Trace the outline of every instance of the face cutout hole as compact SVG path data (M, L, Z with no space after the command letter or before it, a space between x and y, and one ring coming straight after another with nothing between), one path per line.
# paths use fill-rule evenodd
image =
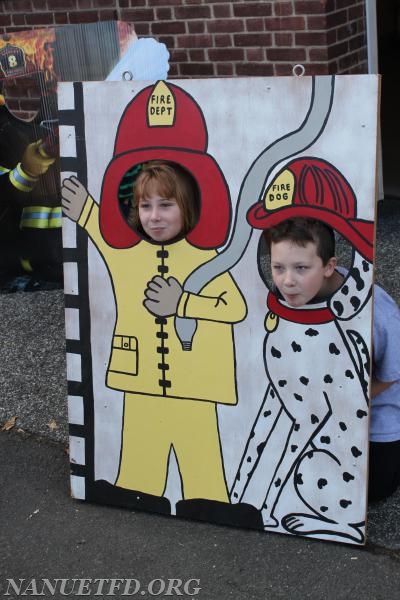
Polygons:
M270 260L270 255L268 246L262 231L259 238L257 255L258 257L258 267L260 276L264 283L268 288L268 289L272 289L273 285Z
M354 260L354 249L350 242L340 235L339 233L335 232L335 240L337 261L338 265L350 270L353 264Z
M180 209L183 222L183 229L179 238L185 237L197 224L200 216L200 192L197 182L191 173L181 165L170 161L155 160L134 165L123 177L119 186L118 197L121 213L124 219L134 231L147 240L148 238L141 224L139 216L138 203L141 197L148 197L155 192L164 198L175 198Z
M268 289L273 289L274 286L271 269L269 248L264 235L261 233L258 244L258 269L261 278ZM338 233L339 232L334 231L335 239L335 254L337 258L337 265L343 267L347 270L350 270L353 264L354 258L354 249L351 243Z

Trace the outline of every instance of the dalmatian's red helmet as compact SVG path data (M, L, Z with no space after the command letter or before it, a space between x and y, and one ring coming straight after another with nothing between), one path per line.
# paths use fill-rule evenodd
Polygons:
M266 229L276 225L284 220L296 217L309 217L323 221L339 232L345 238L369 261L373 261L374 222L358 219L356 214L357 202L354 192L349 183L339 171L327 161L310 157L302 157L287 163L284 168L279 171L267 188L262 201L252 206L248 212L247 219L251 226L258 229Z
M200 107L188 93L169 82L159 81L158 83L145 88L137 94L126 108L121 118L116 137L113 158L107 168L103 180L100 205L100 226L102 234L107 243L116 248L128 248L139 242L141 238L127 223L122 213L119 203L120 188L125 176L133 167L152 160L163 160L177 163L189 171L197 182L200 194L200 216L196 225L185 237L191 244L200 248L215 248L223 245L228 235L231 213L231 206L228 186L220 168L212 156L207 153L208 138L206 124Z

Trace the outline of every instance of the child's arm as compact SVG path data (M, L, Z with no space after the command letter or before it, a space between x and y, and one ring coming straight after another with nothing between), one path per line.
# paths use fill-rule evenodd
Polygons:
M396 381L386 382L385 382L378 380L374 375L371 380L371 398L373 398L377 396L392 386L395 382Z
M386 293L380 286L374 285L373 336L372 352L373 356L371 382L371 397L373 398L388 389L400 379L400 313L399 308L393 298Z

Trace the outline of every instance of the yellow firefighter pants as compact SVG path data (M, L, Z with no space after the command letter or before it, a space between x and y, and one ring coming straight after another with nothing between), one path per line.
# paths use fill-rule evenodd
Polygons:
M217 419L216 404L210 402L147 396L143 395L126 393L124 400L124 417L120 466L116 485L121 487L159 496L163 494L166 485L169 454L172 446L175 452L181 478L184 499L201 498L229 502L223 466Z

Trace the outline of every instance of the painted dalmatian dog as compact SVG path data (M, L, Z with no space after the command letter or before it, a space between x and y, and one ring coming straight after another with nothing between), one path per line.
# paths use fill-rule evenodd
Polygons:
M367 474L369 346L371 324L370 318L372 283L372 263L358 252L354 252L352 266L338 291L327 301L297 309L289 306L272 292L268 292L267 303L269 310L265 322L267 333L264 344L264 363L269 382L265 397L250 433L231 492L231 501L253 504L261 510L265 529L282 527L288 533L322 537L344 539L358 543L363 543L366 500L364 493ZM296 495L281 494L290 481ZM275 514L284 515L280 523ZM299 504L304 510L298 511Z
M366 427L360 427L360 421L368 419L367 385L369 364L368 350L362 334L356 328L350 328L346 319L356 318L361 310L367 308L371 297L370 265L363 260L365 280L360 277L360 270L355 267L350 271L342 287L332 299L331 306L314 305L310 312L310 324L295 322L294 310L284 306L279 315L278 301L273 293L269 294L268 303L275 309L267 314L266 325L269 329L264 343L264 362L270 384L250 436L231 494L232 501L260 504L265 527L278 527L278 522L274 514L281 492L293 474L296 492L312 512L308 514L289 514L283 521L282 526L292 533L310 534L324 531L361 542L364 509L359 495L366 477ZM349 315L342 300L348 300L359 308ZM342 408L344 395L346 399L345 413ZM362 283L362 294L355 290Z

